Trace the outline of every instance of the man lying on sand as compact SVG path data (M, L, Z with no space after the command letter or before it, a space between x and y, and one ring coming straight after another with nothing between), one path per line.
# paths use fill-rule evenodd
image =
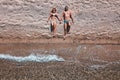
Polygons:
M53 37L55 37L56 30L57 24L57 18L60 22L61 21L59 17L58 18L58 14L56 8L54 8L52 9L47 22L49 22L49 19L51 21L50 24L51 28L51 32L53 32Z
M68 6L65 6L65 8L63 14L64 26L64 36L65 38L66 34L68 34L70 30L71 25L70 20L71 22L71 19L73 24L74 22L71 11L70 11Z

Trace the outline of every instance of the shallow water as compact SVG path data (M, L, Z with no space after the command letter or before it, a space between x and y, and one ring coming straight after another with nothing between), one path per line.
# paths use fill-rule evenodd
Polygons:
M13 43L15 44L0 44L0 59L14 60L19 62L34 61L40 62L44 61L42 62L57 61L61 61L76 62L80 62L84 60L86 60L96 62L101 62L105 63L110 62L120 62L120 45L85 45L69 44L36 44L38 43L30 44L17 44Z
M0 44L0 80L38 80L36 79L43 80L119 80L120 78L120 45L88 45L68 44L39 44L36 43L32 44Z

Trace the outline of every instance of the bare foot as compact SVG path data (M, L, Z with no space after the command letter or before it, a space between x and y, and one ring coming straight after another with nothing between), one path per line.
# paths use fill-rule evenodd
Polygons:
M63 40L65 40L66 36L63 36Z
M69 31L67 34L71 34Z
M55 36L57 35L53 35L53 38L57 37Z

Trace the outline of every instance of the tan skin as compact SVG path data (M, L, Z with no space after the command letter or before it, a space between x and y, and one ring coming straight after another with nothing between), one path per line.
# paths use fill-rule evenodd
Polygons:
M53 31L51 32L53 32L53 36L55 36L57 24L57 18L60 22L61 21L59 17L58 18L58 14L56 12L56 8L53 8L50 14L47 22L49 22L51 19L51 26L53 27Z
M74 22L71 11L69 9L67 5L65 8L65 11L63 13L64 27L64 35L65 37L67 33L69 33L70 28L67 32L68 25L70 27L71 26L70 21L71 19L73 24ZM66 23L66 21L67 21L67 22Z

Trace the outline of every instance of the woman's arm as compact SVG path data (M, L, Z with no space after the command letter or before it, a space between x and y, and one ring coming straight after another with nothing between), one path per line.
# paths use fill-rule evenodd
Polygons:
M63 20L57 15L59 14L56 14L56 18L60 21Z
M57 20L58 19L61 25L62 18L58 16L58 13L56 16Z
M51 17L51 13L48 18L48 22L47 20L48 23Z

